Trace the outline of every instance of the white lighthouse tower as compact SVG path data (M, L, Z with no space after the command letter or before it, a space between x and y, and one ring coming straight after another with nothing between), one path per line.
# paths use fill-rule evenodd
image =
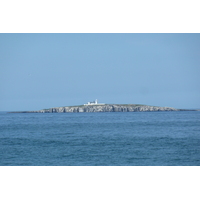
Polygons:
M96 100L92 102L88 102L87 104L83 104L86 106L87 105L105 105L105 103L98 103L98 102L97 98Z

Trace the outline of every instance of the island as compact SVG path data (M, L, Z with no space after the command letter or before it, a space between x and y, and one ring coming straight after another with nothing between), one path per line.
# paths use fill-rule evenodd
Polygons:
M138 104L112 104L98 103L97 98L95 101L91 102L89 102L86 104L74 106L66 106L43 109L35 111L29 111L11 112L12 113L74 113L93 112L147 112L166 111L189 111L188 109L178 109L170 107L165 107L153 106ZM195 110L190 110L190 111L194 111Z
M89 102L86 104L74 106L68 106L56 107L34 111L24 111L8 112L11 113L74 113L93 112L148 112L167 111L200 111L200 110L190 109L178 109L170 107L166 107L154 106L138 104L112 104L98 103L97 98L95 101L91 102Z

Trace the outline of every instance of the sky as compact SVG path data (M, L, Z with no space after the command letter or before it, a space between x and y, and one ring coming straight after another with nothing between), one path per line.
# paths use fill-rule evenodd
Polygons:
M186 34L180 33L174 34L127 33L111 33L107 34L99 33L84 34L78 33L74 34L72 33L52 34L48 33L38 34L15 33L7 34L7 33L0 35L0 111L13 111L36 110L53 107L79 105L98 99L99 103L122 104L142 104L158 106L165 106L179 108L200 108L200 34Z

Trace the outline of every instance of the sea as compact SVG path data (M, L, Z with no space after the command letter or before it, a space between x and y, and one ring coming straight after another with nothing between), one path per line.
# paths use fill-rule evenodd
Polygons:
M169 111L167 112L113 112L91 113L14 113L0 112L0 166L200 166L200 112L196 111Z

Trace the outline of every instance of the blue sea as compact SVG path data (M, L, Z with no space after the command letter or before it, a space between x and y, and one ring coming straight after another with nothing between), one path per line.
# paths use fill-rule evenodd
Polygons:
M0 165L3 166L200 166L200 112L194 111L179 111L177 112L122 112L100 113L12 113L0 112Z

